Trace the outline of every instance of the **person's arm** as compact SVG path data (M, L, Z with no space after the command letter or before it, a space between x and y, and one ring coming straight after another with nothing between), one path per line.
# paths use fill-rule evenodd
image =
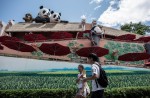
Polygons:
M84 82L91 80L97 79L98 77L98 71L96 67L92 67L92 74L94 74L90 77L85 78L83 81Z
M80 78L76 79L76 83L78 83L80 79L78 79Z
M83 75L80 76L80 77L76 79L76 83L78 83L80 80L80 78L83 78Z
M85 78L83 81L84 82L91 80L93 80L98 78L96 74L93 75L93 76Z

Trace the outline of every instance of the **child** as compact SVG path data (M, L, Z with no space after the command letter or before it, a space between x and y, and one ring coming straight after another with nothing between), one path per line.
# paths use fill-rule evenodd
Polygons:
M79 65L78 68L78 69L80 73L79 72L78 77L76 81L77 83L78 90L76 95L75 98L86 98L88 94L89 95L90 94L90 90L88 85L86 81L84 84L82 80L85 78L86 78L86 73L84 69L84 66L83 65Z

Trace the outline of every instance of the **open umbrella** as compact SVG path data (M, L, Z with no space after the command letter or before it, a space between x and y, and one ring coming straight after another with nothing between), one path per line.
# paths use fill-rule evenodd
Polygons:
M24 36L24 39L27 41L36 41L47 40L47 38L41 34L28 34Z
M69 38L73 38L73 35L71 33L65 32L54 32L50 37L50 39L62 39Z
M3 46L0 45L0 50L3 50Z
M53 55L60 56L66 55L70 53L70 51L69 47L63 46L57 43L50 44L46 43L43 43L39 48L41 51L47 54Z
M124 34L126 35L121 35L117 37L116 38L116 39L123 40L134 40L136 37L136 35L130 34Z
M109 50L104 48L98 47L84 47L86 48L82 48L76 52L79 56L88 57L89 55L89 54L93 53L97 54L98 58L99 57L103 56L109 53Z
M150 55L146 53L129 53L119 56L118 60L125 61L136 61L148 59L150 58Z
M78 37L79 38L86 37L83 35L90 35L91 30L90 32L90 30L85 30L87 31L79 32Z
M1 36L0 38L0 42L9 41L7 40L14 41L19 41L21 40L15 37L5 36Z
M23 52L30 52L37 51L31 46L20 42L12 41L4 41L6 42L2 42L2 44L11 49L12 49Z
M148 42L150 41L150 36L143 36L145 37L140 37L139 39L133 40L135 41Z

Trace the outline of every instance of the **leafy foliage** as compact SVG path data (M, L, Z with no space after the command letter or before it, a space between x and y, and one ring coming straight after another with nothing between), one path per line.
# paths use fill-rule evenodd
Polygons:
M144 51L144 47L143 46L136 43L121 43L112 41L108 41L110 42L106 42L108 43L104 45L104 48L109 49L109 54L104 56L106 57L105 58L109 60L117 60L118 58L118 56L128 53L143 52ZM140 64L144 63L141 61L137 61L139 62L130 62L130 64ZM113 55L114 50L118 50L118 55L114 56Z
M0 90L0 97L3 98L74 98L76 91L75 89L31 89L29 90ZM104 93L105 98L149 98L150 96L150 88L149 86L147 87L135 87L121 88L117 88L109 90L106 90ZM86 97L89 98L90 98L90 96Z
M5 73L1 72L0 75L0 88L1 90L16 89L75 89L76 87L76 85L75 81L77 77L77 72L60 72L54 73L56 72L15 72ZM125 71L120 72L114 71L116 72L107 72L107 73L109 80L109 84L108 89L116 88L127 87L146 86L150 86L150 71ZM87 83L91 86L91 82Z
M73 98L76 92L76 87L75 80L77 76L77 72L73 72L1 72L0 75L0 98ZM150 75L150 71L109 71L111 72L107 72L107 73L109 80L109 86L105 91L104 96L105 94L105 98L149 98L150 96L150 79L149 81ZM90 98L90 96L87 97Z
M144 32L150 31L150 30L149 26L147 26L141 23L142 22L136 23L129 22L131 23L127 24L121 26L121 30L123 30L128 32L132 32L138 34L143 35L146 33Z

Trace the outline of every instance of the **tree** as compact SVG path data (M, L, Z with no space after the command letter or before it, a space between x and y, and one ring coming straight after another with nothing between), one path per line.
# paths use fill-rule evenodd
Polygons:
M136 23L129 22L131 23L127 24L121 25L121 30L134 33L142 35L146 34L144 33L146 32L150 32L150 26L145 26L147 25L140 23L142 22Z

